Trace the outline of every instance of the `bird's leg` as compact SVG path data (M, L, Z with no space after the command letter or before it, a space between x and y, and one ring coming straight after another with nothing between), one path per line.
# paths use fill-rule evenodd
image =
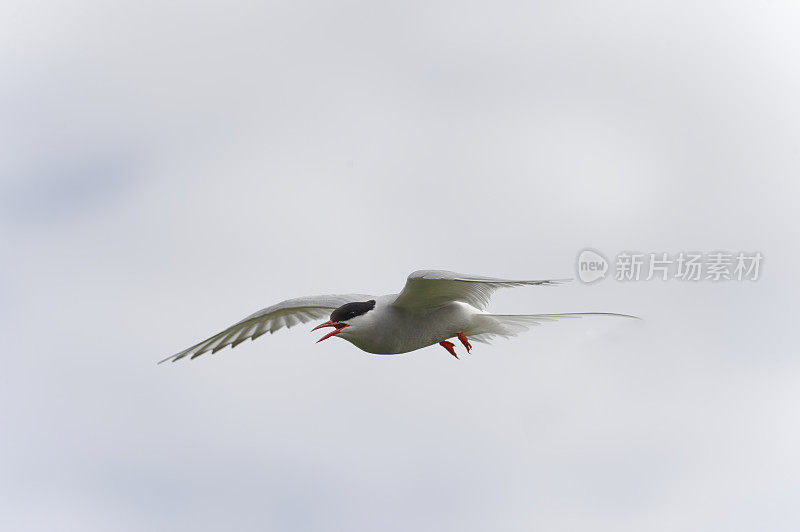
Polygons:
M446 340L439 342L439 346L440 345L446 349L451 355L458 359L458 357L454 349L454 345L453 343Z
M457 337L461 342L467 350L468 354L469 353L472 347L466 336L462 333L464 332L458 332Z

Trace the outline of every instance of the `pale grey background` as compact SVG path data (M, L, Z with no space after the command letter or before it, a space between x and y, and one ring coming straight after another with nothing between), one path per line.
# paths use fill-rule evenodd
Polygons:
M0 526L5 530L397 530L786 531L800 528L799 369L795 347L800 109L800 8L796 2L491 2L5 2L0 6L0 318L4 360L0 378ZM316 346L308 325L188 363L156 366L156 362L266 305L291 297L330 292L394 292L414 268L440 268L499 276L547 278L573 275L575 254L588 245L603 251L761 251L766 257L758 283L617 283L517 289L498 294L491 308L504 312L615 311L642 315L645 321L589 320L550 324L515 340L483 345L458 362L437 346L399 357L372 357L337 339Z

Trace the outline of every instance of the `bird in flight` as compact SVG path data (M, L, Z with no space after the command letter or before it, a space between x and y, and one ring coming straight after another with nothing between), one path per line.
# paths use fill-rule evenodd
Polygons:
M534 325L554 320L592 316L637 317L623 314L593 312L581 313L509 315L486 313L485 309L493 292L500 288L531 285L548 286L560 284L570 279L538 280L509 280L437 270L421 270L410 274L401 293L379 296L352 294L312 296L287 300L261 310L207 339L159 362L176 361L186 357L194 358L208 352L215 353L229 345L233 348L248 338L254 340L263 334L316 319L331 318L311 329L333 328L316 342L335 337L342 338L365 352L385 355L406 353L438 343L457 359L455 344L448 339L456 338L469 353L472 348L470 340L485 343L496 337L512 337Z

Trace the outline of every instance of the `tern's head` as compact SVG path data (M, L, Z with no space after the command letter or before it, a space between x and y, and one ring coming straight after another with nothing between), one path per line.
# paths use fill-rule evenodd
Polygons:
M348 303L334 310L330 316L330 320L317 326L313 330L325 327L334 327L335 330L326 334L318 342L324 340L340 333L347 327L358 324L360 318L370 311L374 309L376 304L375 299L363 302L354 302Z

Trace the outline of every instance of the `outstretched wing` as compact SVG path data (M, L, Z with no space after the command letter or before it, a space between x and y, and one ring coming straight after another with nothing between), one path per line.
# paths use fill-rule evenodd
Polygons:
M356 301L363 301L371 296L356 294L336 295L311 296L287 300L259 311L253 314L213 336L176 354L161 360L159 364L168 360L176 361L187 356L194 358L209 351L213 353L229 345L235 347L243 341L249 338L255 339L267 332L273 333L285 326L289 328L300 323L305 323L311 320L327 317L331 311L346 303Z
M543 280L511 280L464 274L440 270L420 270L409 275L405 286L392 305L403 307L435 307L455 301L465 302L477 308L482 309L486 307L493 292L499 288L532 285L554 285L569 281L569 279Z

